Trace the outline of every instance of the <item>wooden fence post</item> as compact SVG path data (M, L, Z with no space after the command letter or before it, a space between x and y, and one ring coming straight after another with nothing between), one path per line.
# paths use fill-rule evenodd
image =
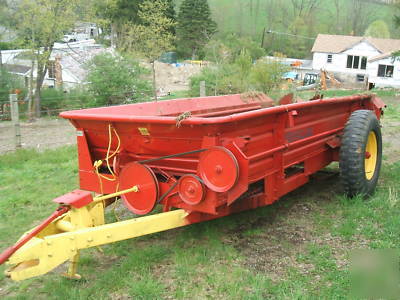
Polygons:
M200 81L200 97L206 97L206 82L204 81Z
M14 128L15 136L14 138L15 142L15 147L16 149L21 148L21 135L20 130L19 115L19 111L17 95L15 94L10 94L9 97L10 101L10 105L11 117Z

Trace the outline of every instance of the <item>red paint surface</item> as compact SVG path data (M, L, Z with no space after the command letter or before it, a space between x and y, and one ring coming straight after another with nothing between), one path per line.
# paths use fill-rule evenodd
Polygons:
M271 204L282 196L304 184L309 180L309 176L337 159L341 136L346 123L352 112L361 109L373 110L379 119L385 103L371 95L362 95L320 100L270 107L271 103L270 98L244 99L239 95L226 96L175 100L82 110L62 113L62 117L69 119L82 134L78 137L79 169L81 189L98 192L111 193L115 192L118 186L118 179L114 182L103 180L101 186L92 166L96 160L105 160L108 143L108 126L111 125L118 133L121 139L121 149L115 160L110 162L117 175L129 163L185 152L216 147L225 147L236 157L239 176L233 186L226 191L220 192L206 187L205 196L199 201L183 201L175 187L161 201L165 212L174 207L181 208L208 219L225 215L237 211ZM160 187L160 197L167 192L180 177L187 174L202 176L201 170L216 170L216 175L224 163L207 158L200 169L198 160L208 152L203 152L155 161L147 164L157 176ZM192 116L181 121L181 127L176 126L177 116L190 111ZM117 147L117 138L112 139L112 153ZM232 176L226 176L227 186ZM190 191L197 195L201 195L200 191ZM227 167L231 173L234 169Z

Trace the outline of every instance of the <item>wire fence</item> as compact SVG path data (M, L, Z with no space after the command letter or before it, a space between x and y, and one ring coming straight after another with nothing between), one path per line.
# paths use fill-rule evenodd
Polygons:
M18 109L26 103L17 99L17 95L10 95L10 102L1 106L0 120L4 120L0 124L0 154L1 154L21 148L35 148L41 150L58 147L64 145L71 145L76 144L75 131L68 121L56 117L48 118L41 118L29 121L30 113L26 111L21 111ZM43 109L40 111L42 115L55 116L60 112L66 110L63 108L58 109ZM77 106L69 109L79 109L83 106Z
M120 99L117 104L98 103L96 97L90 94L72 95L66 94L65 96L49 97L42 98L40 102L41 110L39 111L40 115L48 116L52 116L56 115L60 112L68 110L75 110L87 108L91 108L99 106L110 106L122 104L128 104L136 102L137 99L133 97L134 95L139 96L131 90L126 90L105 95L109 98L123 97L125 99ZM0 121L4 121L11 120L11 114L10 101L8 100L0 99ZM29 101L22 99L18 99L19 115L22 118L29 118L32 114L36 114L39 112L29 112ZM148 100L150 96L142 94L143 99ZM91 101L86 99L85 98L91 99Z
M97 105L96 101L82 101L85 97L94 99L93 95L70 95L66 94L65 96L49 97L41 99L41 108L39 112L41 118L37 119L37 111L28 111L29 102L24 99L18 99L18 95L10 95L10 100L0 100L0 154L20 148L50 148L62 145L75 144L75 131L68 121L58 118L59 113L68 110L76 110L101 106L114 106L101 103ZM111 93L108 97L119 97L124 96L122 103L113 105L128 104L136 102L132 95L136 94L131 90L127 91L120 91L117 93ZM151 98L147 96L147 101ZM145 95L141 95L145 99Z
M15 142L15 129L14 124L10 121L0 123L0 155L5 153L14 151L19 148L28 149L45 150L67 145L76 145L76 135L75 130L71 124L68 121L56 118L43 118L34 122L24 121L20 122L20 145L17 146Z

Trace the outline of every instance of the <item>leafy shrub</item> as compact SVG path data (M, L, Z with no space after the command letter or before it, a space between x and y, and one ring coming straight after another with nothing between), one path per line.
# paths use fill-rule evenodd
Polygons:
M151 94L151 83L142 77L149 72L138 64L140 63L126 57L115 56L108 54L101 54L96 56L89 62L88 67L89 73L87 79L89 83L88 88L89 92L94 96L94 106L111 105L135 102L140 101L147 100Z
M233 63L237 58L244 51L251 57L252 61L254 61L262 57L266 54L264 49L257 43L251 39L247 37L239 37L234 34L229 34L224 38L220 40L211 40L206 47L205 52L206 60L217 62L229 63Z
M284 73L288 71L288 67L284 65L278 61L270 61L272 60L264 61L261 60L256 63L252 69L251 75L250 79L255 90L260 91L267 93L274 89L279 87L282 82L282 77Z
M47 112L48 115L58 115L61 111L66 110L71 110L85 108L94 107L96 103L95 99L91 93L86 89L81 87L77 87L77 88L66 91L60 89L50 88L46 89L42 89L41 93L42 109Z
M265 60L260 60L253 64L251 55L246 51L242 51L240 55L236 57L235 61L232 63L217 64L203 69L201 73L191 78L190 85L190 96L194 97L199 96L200 82L205 80L206 84L206 91L207 95L217 95L241 93L252 91L258 91L268 93L272 90L278 88L282 82L282 77L284 73L288 71L288 67L277 61Z
M17 89L22 90L24 90L24 85L23 80L19 77L10 73L4 68L0 68L0 102L8 102L9 100L9 95L12 91Z
M41 90L41 106L43 111L47 111L50 115L54 110L58 110L63 107L64 99L65 95L63 90L54 88L46 88Z

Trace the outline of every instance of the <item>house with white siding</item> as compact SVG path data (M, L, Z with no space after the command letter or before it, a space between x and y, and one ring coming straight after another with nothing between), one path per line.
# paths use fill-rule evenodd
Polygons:
M390 39L383 39L367 37L349 36L319 34L315 42L312 50L313 54L313 69L317 71L321 70L325 70L334 74L340 81L355 84L366 85L370 88L377 87L389 87L400 88L400 61L393 58L393 53L400 50L400 40Z
M46 75L44 81L43 86L48 87L62 86L66 90L88 83L86 81L87 72L86 63L96 55L104 53L114 53L114 49L110 48L104 48L102 45L96 44L95 40L86 40L70 43L55 43L50 58ZM19 50L2 50L0 55L2 65L11 73L19 76L25 78L25 84L28 85L30 75L32 66L32 55L28 49L21 49ZM33 76L35 80L37 64L35 60L33 71Z

